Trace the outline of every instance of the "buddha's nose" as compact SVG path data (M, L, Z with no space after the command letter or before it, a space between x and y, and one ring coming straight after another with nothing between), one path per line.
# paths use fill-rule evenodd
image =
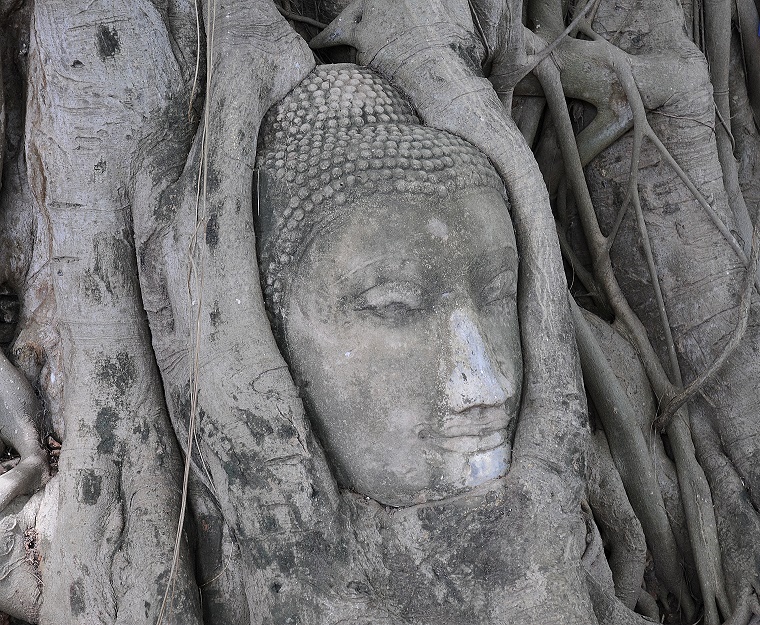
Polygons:
M451 345L451 362L453 366L446 384L446 397L449 409L456 413L478 406L483 407L502 406L515 392L515 381L500 372L492 353L474 320L474 312L463 309L455 309L449 319L449 325Z

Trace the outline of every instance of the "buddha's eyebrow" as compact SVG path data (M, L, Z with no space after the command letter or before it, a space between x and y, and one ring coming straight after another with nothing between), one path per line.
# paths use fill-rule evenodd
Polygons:
M383 265L387 267L393 266L393 268L399 271L408 271L408 268L413 267L415 272L419 271L418 265L419 257L406 255L400 257L397 252L388 251L381 254L363 258L360 262L356 264L347 272L336 279L334 283L339 284L353 277L357 274L371 267L379 265Z
M518 265L518 255L516 249L511 245L506 245L501 247L487 249L483 253L478 255L471 264L471 271L476 274L483 272L492 274L496 271L501 271L509 269L517 271Z

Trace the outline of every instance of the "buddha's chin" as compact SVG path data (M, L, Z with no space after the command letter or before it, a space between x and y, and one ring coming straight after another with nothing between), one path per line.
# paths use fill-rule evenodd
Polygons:
M469 473L466 478L465 485L469 487L478 486L492 480L505 476L509 468L511 457L511 450L508 446L504 445L499 447L485 451L473 454L469 459Z
M466 453L449 452L443 455L442 479L436 493L428 493L428 501L462 496L482 485L505 476L509 470L511 459L511 446L503 440L500 445L470 450Z
M408 475L395 474L385 474L390 479L382 483L383 489L373 488L379 484L356 484L347 488L352 491L385 506L396 508L403 508L461 498L481 490L480 487L505 476L508 472L511 460L511 447L501 434L499 437L457 437L453 446L436 445L433 452L427 456L428 464L425 472L420 471L415 475L418 479L416 486L409 482ZM425 482L425 473L429 481L424 486L421 482Z
M444 501L451 498L457 499L479 490L479 487L505 476L508 472L511 460L511 447L506 442L498 446L464 453L450 452L443 455L440 471L440 480L436 482L435 488L419 493L416 498L408 503L412 505Z

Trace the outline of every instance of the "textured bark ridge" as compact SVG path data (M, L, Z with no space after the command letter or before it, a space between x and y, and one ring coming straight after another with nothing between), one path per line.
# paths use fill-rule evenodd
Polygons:
M760 443L757 294L758 30L757 3L518 0L335 0L328 2L249 0L0 0L0 468L0 611L19 623L392 624L596 623L614 625L655 622L747 625L760 622ZM508 474L456 495L400 507L385 506L354 490L323 449L324 433L310 421L310 386L293 375L273 336L261 286L256 246L257 144L263 117L321 63L353 62L390 82L424 125L458 136L485 155L506 186L519 257L516 302L523 367L522 391ZM380 393L389 377L379 368L369 390ZM392 296L394 316L415 290ZM440 219L425 235L443 237Z

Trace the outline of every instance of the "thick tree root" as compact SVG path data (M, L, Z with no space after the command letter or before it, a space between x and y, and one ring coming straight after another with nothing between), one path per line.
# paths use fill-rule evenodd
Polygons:
M587 574L586 582L594 607L594 611L599 625L646 625L653 622L648 619L630 610L614 597L605 592L604 590L594 578Z
M675 596L689 597L688 588L684 578L677 546L668 521L656 477L656 471L630 402L612 370L587 321L573 301L571 306L586 387L595 404L609 441L611 453L632 505L641 523L653 554L658 575Z
M35 393L26 378L12 366L4 354L0 351L0 438L20 454L21 459L17 466L0 476L0 511L6 506L19 494L30 494L41 487L49 478L49 470L47 453L40 443L36 424L40 414L40 409Z
M608 559L617 598L629 609L635 608L642 584L646 560L646 544L641 525L628 499L624 486L616 469L603 431L597 431L593 438L590 457L591 477L588 490L589 504L594 514L594 518L603 532L610 552Z

